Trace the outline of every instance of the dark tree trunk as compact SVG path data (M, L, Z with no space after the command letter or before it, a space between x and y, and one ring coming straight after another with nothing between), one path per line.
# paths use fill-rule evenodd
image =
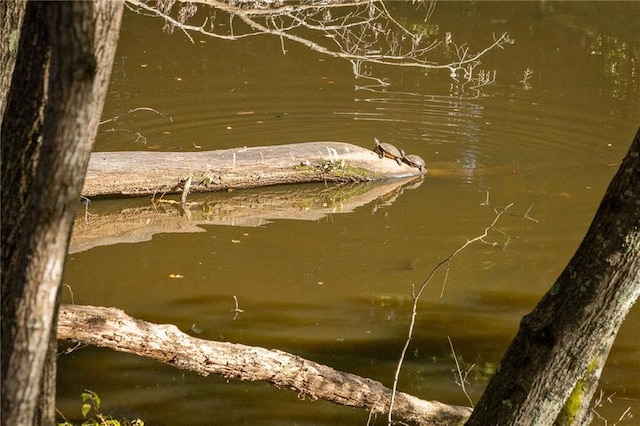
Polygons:
M618 330L628 312L640 293L640 129L608 189L586 236L568 265L550 290L531 313L523 318L518 333L501 362L500 371L493 377L469 420L467 425L486 425L501 424L516 425L587 424L590 419L590 405L603 367Z
M0 2L0 15L3 19L0 23L0 46L4 46L0 50L0 123L6 106L6 101L17 54L20 31L26 7L26 0L17 0L11 1Z
M20 425L54 423L55 373L54 355L59 287L70 233L90 153L105 97L118 34L123 3L105 0L96 2L28 2L23 20L15 68L8 95L1 128L2 170L2 217L1 280L2 314L1 407L3 424ZM3 44L0 49L9 48Z

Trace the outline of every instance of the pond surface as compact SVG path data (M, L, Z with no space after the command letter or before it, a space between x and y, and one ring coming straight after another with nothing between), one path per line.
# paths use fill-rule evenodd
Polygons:
M351 64L287 42L284 56L280 39L264 36L231 42L195 36L193 45L182 33L164 34L161 21L126 12L103 120L120 117L102 126L95 151L137 150L186 151L330 140L371 147L375 136L424 157L432 170L421 185L343 213L338 206L317 220L272 219L255 226L204 224L199 232L159 233L147 241L102 246L68 255L64 281L72 290L74 303L119 307L133 317L199 331L198 337L280 349L390 385L409 325L412 286L419 286L437 264L491 223L497 210L512 204L486 242L473 244L456 256L447 275L441 270L422 295L414 337L400 377L399 389L424 399L469 405L456 381L449 337L463 368L469 370L467 389L476 402L521 321L549 288L577 249L607 187L640 124L638 3L550 3L543 17L531 3L438 3L429 23L438 38L448 32L475 51L487 46L495 35L507 31L516 43L486 54L480 67L497 72L495 84L462 94L445 71L422 71L372 66L371 73L391 83L386 88L371 87L371 80L354 78ZM68 419L80 418L80 393L87 388L99 393L104 412L119 417L141 417L147 425L280 424L366 424L368 413L321 402L300 401L292 392L276 390L263 383L247 383L200 376L130 355L84 347L59 358L58 407ZM613 424L629 407L636 418L640 415L640 310L636 305L622 327L601 380L604 400L597 412ZM150 204L149 199L93 201L89 210L94 215ZM324 185L276 188L291 195L308 187L321 191ZM267 188L246 191L247 197L273 197ZM234 319L235 296L243 312ZM72 302L70 291L64 290L63 302ZM530 79L523 81L526 68L533 70Z

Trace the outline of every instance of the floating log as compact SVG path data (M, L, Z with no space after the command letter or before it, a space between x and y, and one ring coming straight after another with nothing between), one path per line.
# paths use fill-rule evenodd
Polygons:
M309 142L305 143L272 146L248 147L202 152L92 152L82 194L87 197L100 196L133 196L153 194L182 192L185 183L189 184L189 192L210 192L291 183L314 182L361 182L421 175L420 169L386 158L380 158L372 150L347 143L335 142Z

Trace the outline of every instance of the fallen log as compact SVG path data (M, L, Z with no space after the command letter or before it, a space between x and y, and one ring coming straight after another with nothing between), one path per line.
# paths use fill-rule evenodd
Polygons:
M381 158L371 150L351 144L336 142L310 142L306 143L257 147L247 147L201 152L100 152L91 154L82 194L87 197L110 195L134 196L161 193L181 193L185 182L189 182L189 192L208 192L291 183L314 182L362 182L385 179L417 176L421 174L420 169L386 158Z
M384 414L388 412L392 391L376 381L349 373L337 371L329 367L282 351L225 342L209 341L192 337L180 331L176 326L155 324L130 317L120 309L103 307L74 305L62 305L60 309L57 332L58 339L69 340L113 349L142 356L203 375L215 374L232 379L267 382L275 387L293 390L303 397L313 399L323 399L337 404L364 409L374 414ZM393 411L394 419L424 425L454 425L461 424L470 416L471 408L445 404L435 401L426 401L401 392L396 394Z

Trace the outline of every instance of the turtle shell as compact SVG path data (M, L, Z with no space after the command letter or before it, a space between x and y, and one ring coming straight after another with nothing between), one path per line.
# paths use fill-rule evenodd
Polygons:
M423 158L415 154L410 154L403 157L403 161L410 166L413 167L419 168L422 173L426 170L426 163Z
M393 145L388 143L381 143L376 137L374 139L376 146L374 150L381 158L386 157L393 159L398 159L402 158L402 154L400 150Z

